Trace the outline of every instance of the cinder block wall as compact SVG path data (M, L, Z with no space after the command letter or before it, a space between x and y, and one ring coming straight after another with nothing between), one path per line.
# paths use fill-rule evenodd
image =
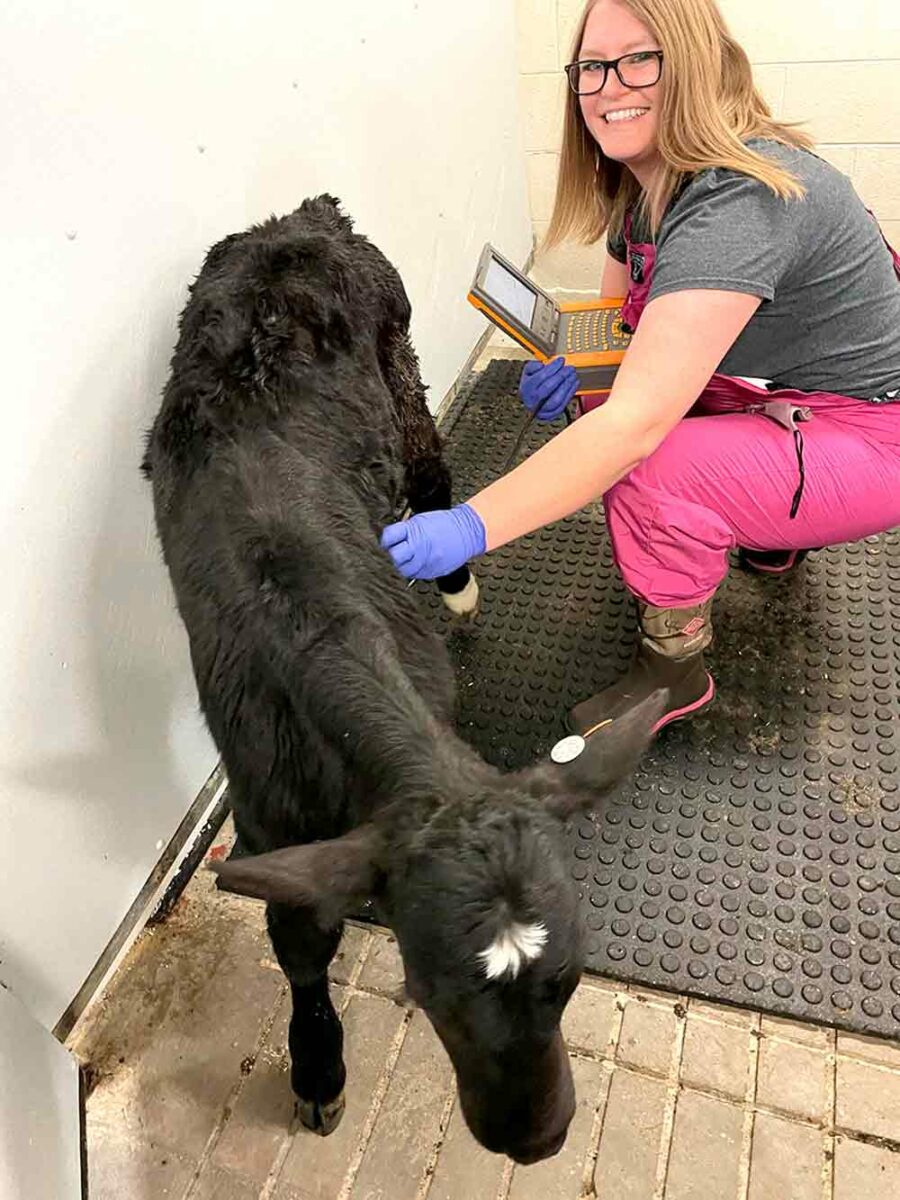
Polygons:
M784 120L803 121L818 143L818 151L851 177L860 195L877 215L890 242L900 246L900 5L896 0L807 0L719 0L724 17L752 60L757 83L776 115ZM564 66L583 0L516 0L519 74L532 221L538 242L546 231L554 198L565 90ZM537 258L533 275L543 287L568 292L597 292L604 251L600 246L565 246Z

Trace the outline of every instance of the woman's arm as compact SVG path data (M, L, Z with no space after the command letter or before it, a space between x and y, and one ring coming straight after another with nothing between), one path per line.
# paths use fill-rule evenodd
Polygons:
M601 298L622 298L626 296L629 288L629 273L627 265L619 261L607 252L606 259L602 275L600 294Z
M577 420L516 468L467 501L484 523L488 551L567 515L604 494L611 486L651 454L694 403L761 301L758 297L741 293L709 290L690 290L664 295L649 303L619 370L608 402Z

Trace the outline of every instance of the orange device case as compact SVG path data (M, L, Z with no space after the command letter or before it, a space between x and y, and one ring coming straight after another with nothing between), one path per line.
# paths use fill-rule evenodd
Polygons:
M513 328L496 312L470 291L467 298L474 307L484 312L489 319L542 362L549 362L559 354L548 355L527 339L520 331ZM583 351L567 349L564 353L565 362L574 367L616 366L622 361L625 351ZM556 303L560 313L590 312L600 310L620 309L625 302L624 298L600 298L596 300ZM610 388L579 389L576 394L583 395L608 393ZM616 333L621 334L621 328Z

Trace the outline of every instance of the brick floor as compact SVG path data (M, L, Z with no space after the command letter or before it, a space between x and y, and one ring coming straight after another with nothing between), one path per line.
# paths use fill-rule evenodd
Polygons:
M900 1045L590 978L584 979L565 1014L565 1025L579 1105L564 1151L550 1161L523 1169L478 1147L462 1122L448 1060L423 1014L405 1005L397 946L386 932L351 925L332 969L334 999L344 1021L348 1079L346 1116L333 1136L322 1140L294 1127L286 1058L287 992L265 939L260 905L214 893L207 873L199 872L167 924L142 935L107 995L74 1032L69 1045L92 1066L95 1082L88 1101L88 1153L92 1200L688 1200L879 1200L900 1195Z

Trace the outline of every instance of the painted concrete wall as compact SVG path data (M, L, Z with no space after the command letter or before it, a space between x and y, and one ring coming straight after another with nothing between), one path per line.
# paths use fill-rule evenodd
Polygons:
M759 87L779 119L804 122L819 144L820 153L852 178L859 192L878 217L890 241L900 244L900 89L895 85L900 69L900 7L895 0L793 0L720 0L720 7L733 33L748 51ZM584 0L516 0L520 97L522 107L532 218L537 238L547 230L555 188L566 80L560 68L569 60L573 35ZM597 291L604 250L600 247L564 247L537 259L534 275L544 286L569 291Z
M27 1011L10 992L0 986L0 1187L2 1200L77 1200L81 1195L81 1131L78 1070L74 1058Z
M199 719L186 648L157 552L147 488L137 473L143 434L157 406L188 282L212 241L328 189L400 268L414 306L414 337L434 403L449 388L485 326L464 299L482 242L490 238L523 262L532 242L516 92L514 0L431 0L272 1L261 7L234 0L164 0L136 6L113 0L8 0L0 16L0 139L4 152L0 209L5 430L0 478L5 529L0 548L5 593L0 628L0 830L0 977L45 1024L53 1025L84 981L215 762L214 750Z

